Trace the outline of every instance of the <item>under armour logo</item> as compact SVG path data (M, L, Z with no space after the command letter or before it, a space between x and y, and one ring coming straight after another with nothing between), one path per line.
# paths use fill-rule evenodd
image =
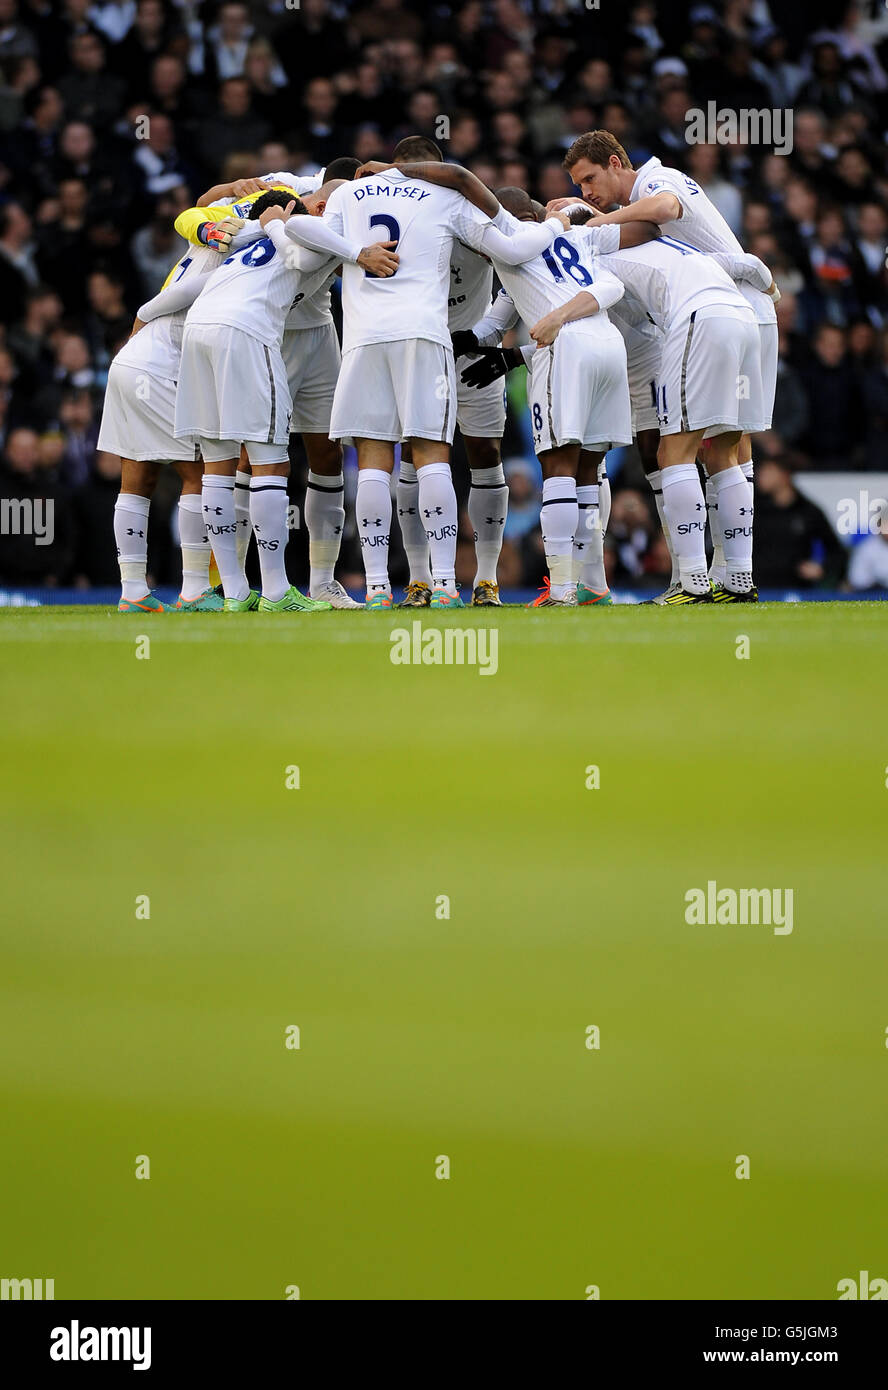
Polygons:
M366 528L371 525L376 525L377 527L382 525L382 519L377 517L374 521L368 518L364 518L362 522L363 527Z
M741 507L739 510L739 514L742 516L748 515L753 515L755 509L751 508L747 509Z
M213 514L217 516L222 516L222 509L217 507L218 508L211 508L207 506L203 507L204 512Z
M417 510L413 507L409 507L407 508L398 508L398 516L409 515L415 515Z
M338 536L342 533L342 526L336 525L334 528L334 534Z
M145 533L141 530L136 531L134 528L127 528L126 534L131 537L137 535L141 538L144 538Z
M437 507L430 510L428 509L424 509L424 515L428 520L433 514L438 516L443 515L443 510L441 507Z
M488 525L492 525L496 524L503 525L505 518L500 518L486 517L486 522Z

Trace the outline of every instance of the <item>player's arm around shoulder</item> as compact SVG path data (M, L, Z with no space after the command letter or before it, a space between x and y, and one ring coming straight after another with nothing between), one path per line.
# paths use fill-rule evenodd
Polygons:
M667 189L661 189L654 193L644 196L633 202L605 214L596 213L589 224L594 226L619 225L629 222L649 222L660 226L681 218L683 209L681 200L677 193Z
M300 240L306 251L328 256L332 262L343 257L380 278L388 278L396 272L400 261L393 249L396 243L392 241L363 248L353 248L331 228L325 229L332 244L327 244L326 234L320 244L307 244L304 240L306 233L312 232L312 243L318 233L320 220L292 215L296 202L291 202L286 208L270 207L259 218L260 225L278 250L287 256L290 267L294 269L306 268L297 259Z
M477 248L484 254L504 265L517 266L534 259L548 249L557 238L571 227L566 213L554 213L543 222L520 223L507 235L491 223L481 226Z
M496 217L500 206L494 194L471 172L459 165L433 161L421 161L393 166L380 165L376 162L370 162L357 170L355 178L359 179L395 167L406 179L430 183L459 193L488 217Z
M624 285L607 270L599 270L594 282L595 293L585 290L581 291L571 300L547 314L530 329L530 337L541 347L550 346L566 324L593 316L617 303L625 294Z

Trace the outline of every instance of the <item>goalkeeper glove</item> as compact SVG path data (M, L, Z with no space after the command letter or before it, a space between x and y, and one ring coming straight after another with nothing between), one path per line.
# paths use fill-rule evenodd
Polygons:
M512 369L522 364L523 358L519 348L503 349L486 348L481 350L478 359L470 364L461 374L461 380L466 386L482 389L503 377Z
M479 344L474 332L467 330L462 330L451 333L454 357L457 358L464 355L477 353L479 349Z
M204 245L221 253L225 252L229 249L233 236L244 226L244 219L234 216L227 216L217 222L205 222L199 225L197 232L198 240Z

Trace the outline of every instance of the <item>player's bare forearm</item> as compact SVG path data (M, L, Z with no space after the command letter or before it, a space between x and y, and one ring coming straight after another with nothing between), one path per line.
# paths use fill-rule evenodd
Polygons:
M206 192L197 200L195 207L205 207L210 206L226 198L241 198L256 192L263 192L271 189L272 185L260 179L246 179L217 185Z
M665 191L644 198L608 213L596 216L592 225L620 224L632 221L645 221L661 225L680 218L682 210L678 196L669 192Z
M620 225L620 249L635 247L644 244L657 238L659 234L659 228L657 224L647 221L629 221Z
M235 196L231 191L232 185L228 183L214 186L202 195L197 201L195 207L205 207L210 206L222 199Z
M499 202L491 191L472 173L461 166L432 161L398 165L406 177L436 184L457 191L489 217L496 217L500 210Z
M572 300L547 314L530 329L530 335L539 347L549 346L554 342L562 327L568 323L592 316L600 311L600 305L595 296L586 291L581 291Z

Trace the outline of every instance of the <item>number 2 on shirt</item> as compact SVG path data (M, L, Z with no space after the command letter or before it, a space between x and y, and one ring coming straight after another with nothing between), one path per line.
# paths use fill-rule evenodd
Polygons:
M369 223L370 229L380 226L384 226L389 234L386 240L396 242L396 247L401 238L401 229L397 220L387 214L376 214L371 217ZM382 278L369 271L365 271L365 277L370 278Z

